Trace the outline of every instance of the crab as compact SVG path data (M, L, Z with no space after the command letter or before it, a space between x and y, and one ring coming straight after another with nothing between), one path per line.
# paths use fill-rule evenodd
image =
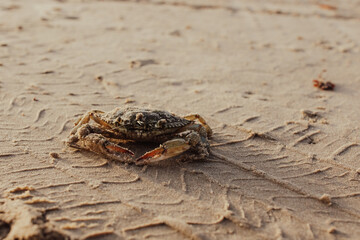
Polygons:
M97 110L90 111L83 115L75 124L66 142L68 146L80 149L85 149L103 155L108 158L138 165L143 165L150 164L174 157L178 156L180 160L202 160L209 156L209 144L208 140L212 134L212 130L203 118L199 114L194 114L181 117L166 111L158 110L146 109L135 107L130 107L126 108L116 108L109 112L105 112ZM148 152L137 158L134 157L135 154L127 148L119 145L120 142L149 142L160 143L160 146Z

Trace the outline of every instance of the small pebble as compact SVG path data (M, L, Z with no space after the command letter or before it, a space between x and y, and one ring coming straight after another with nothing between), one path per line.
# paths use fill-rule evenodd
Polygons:
M331 205L331 199L330 195L326 194L323 194L320 198L319 200L324 203L330 205Z
M333 234L337 232L336 228L334 227L332 227L328 229L328 233Z
M134 103L136 101L132 99L126 99L125 102L125 104L132 103Z
M52 152L48 154L53 158L58 159L59 157L58 153Z
M103 77L101 76L96 76L95 79L96 80L101 82L102 80L103 82Z

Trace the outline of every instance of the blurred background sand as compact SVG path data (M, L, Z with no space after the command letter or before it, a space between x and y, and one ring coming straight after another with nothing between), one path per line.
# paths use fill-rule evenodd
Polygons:
M357 239L360 233L360 155L359 135L360 83L360 0L328 1L273 0L269 1L232 0L137 0L108 1L84 0L2 0L0 4L0 192L0 237L8 239L46 235L60 239L65 236L76 239ZM107 160L95 154L66 148L63 143L76 119L90 109L108 110L128 106L141 106L167 110L180 114L198 113L208 120L215 133L211 140L212 154L207 161L183 163L169 160L155 166L140 167ZM313 86L312 79L318 79L320 72L323 79L336 85L334 91L323 91Z

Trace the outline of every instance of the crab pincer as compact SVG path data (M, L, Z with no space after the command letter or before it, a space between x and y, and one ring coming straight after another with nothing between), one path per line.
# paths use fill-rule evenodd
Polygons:
M133 152L128 149L122 147L118 145L112 143L108 143L110 144L105 145L105 149L106 148L112 153L125 153L129 154L133 156L134 154Z
M138 165L150 164L156 162L170 158L181 154L188 150L191 146L183 139L174 139L165 142L155 149L146 153L142 156L135 160L135 164Z

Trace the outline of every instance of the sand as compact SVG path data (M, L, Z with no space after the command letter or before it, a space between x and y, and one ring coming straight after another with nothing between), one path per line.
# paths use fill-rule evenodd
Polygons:
M124 0L120 1L72 0L2 0L0 4L0 220L0 239L41 239L357 239L360 234L360 127L360 76L360 0L326 1L274 0L270 1L174 0ZM211 156L204 161L181 163L171 159L152 166L137 166L109 160L95 154L66 147L64 142L76 120L87 111L93 109L108 111L114 108L129 106L149 107L181 114L198 113L208 121L214 132L211 142ZM323 91L313 86L312 80L318 79L321 72L323 81L330 81L336 85L334 91ZM134 151L144 148L134 146Z

